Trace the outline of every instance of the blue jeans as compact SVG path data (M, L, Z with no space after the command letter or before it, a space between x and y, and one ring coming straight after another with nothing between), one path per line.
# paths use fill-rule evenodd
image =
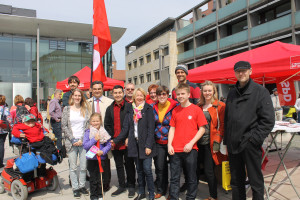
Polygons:
M154 198L154 184L152 172L152 158L148 158L144 159L135 158L136 167L138 176L138 180L139 194L145 194L145 186L147 182L147 185L149 194L149 198Z
M70 177L73 191L85 187L86 177L87 164L86 155L86 150L81 146L72 146L72 148L68 153L70 172ZM78 184L77 167L77 159L79 156L80 168L79 178L79 182Z
M186 200L195 200L197 193L197 177L196 173L197 165L197 156L198 154L196 150L192 149L191 152L187 153L183 152L173 154L175 155L170 156L170 169L171 173L170 186L170 194L171 200L178 200L179 198L180 182L180 178L183 166L184 167L186 168L186 179L187 187Z

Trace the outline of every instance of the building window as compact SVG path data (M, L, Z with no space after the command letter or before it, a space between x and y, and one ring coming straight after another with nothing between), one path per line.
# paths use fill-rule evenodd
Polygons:
M130 78L128 78L128 83L132 83L132 79Z
M149 72L146 74L147 78L147 82L151 82L151 72Z
M137 76L135 76L134 79L134 84L137 85Z
M163 51L163 55L165 56L169 55L169 47L168 46L164 48Z
M228 25L227 29L228 27L228 34L227 34L228 36L248 29L247 21L245 18L245 20L237 22L237 23L229 25Z
M140 75L140 84L143 84L144 82L144 75Z
M184 42L184 51L186 51L190 50L194 48L193 41L194 40L189 40L191 41Z
M49 40L49 49L58 50L65 50L66 48L66 43L65 41L61 41Z
M137 66L137 60L134 60L133 63L134 68L138 67Z
M154 58L155 60L159 59L159 51L157 50L158 51L154 51Z
M128 65L128 69L131 70L131 62L129 62Z
M258 14L259 16L258 24L261 24L274 20L274 19L282 17L291 13L291 3L289 2L283 4L271 9L272 10L265 11L261 13Z
M149 53L146 55L146 59L147 63L150 63L151 61L151 53Z
M159 80L160 78L160 76L159 71L156 71L154 72L155 80Z
M144 65L144 59L145 58L141 57L139 59L140 66Z

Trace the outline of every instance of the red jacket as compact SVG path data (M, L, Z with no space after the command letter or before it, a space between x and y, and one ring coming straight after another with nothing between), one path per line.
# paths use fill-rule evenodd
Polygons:
M30 143L39 142L37 141L42 141L44 137L44 133L43 129L40 124L36 123L34 127L30 127L22 123L17 123L19 124L15 124L13 127L12 133L15 137L20 138L20 135L22 132L25 133L26 137Z
M225 104L222 102L217 100L212 103L212 107L208 108L208 111L211 117L210 130L210 143L211 153L214 161L216 165L220 165L222 162L223 161L227 160L227 156L224 155L219 152L215 153L213 153L213 145L214 141L218 143L221 143L222 140L224 135L224 124L225 108Z

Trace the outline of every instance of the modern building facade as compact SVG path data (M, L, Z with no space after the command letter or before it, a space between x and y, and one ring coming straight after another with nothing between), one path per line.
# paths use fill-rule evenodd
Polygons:
M36 101L39 95L41 104L50 95L52 95L56 87L56 82L63 80L86 66L91 66L93 45L92 44L92 24L87 24L40 19L36 18L36 12L33 10L14 8L10 6L0 5L0 76L0 93L6 96L8 105L12 106L14 95L21 94L24 98L31 97ZM126 29L115 27L110 27L110 30L113 44L120 39ZM103 60L105 66L111 66L111 48ZM39 94L37 90L37 77L39 78ZM37 74L37 68L39 62L39 77ZM17 17L16 13L22 15ZM108 72L109 67L105 68ZM39 46L37 45L39 39Z
M126 82L133 83L138 87L141 87L146 90L152 84L166 85L170 90L176 85L177 81L175 74L175 69L177 65L177 54L176 37L176 33L174 25L175 19L173 18L168 18L129 44L125 47L126 51Z
M277 41L295 44L300 44L300 1L296 0L218 0L212 1L206 0L176 18L177 41L178 53L178 63L186 63L190 69L201 66L214 61L246 51ZM213 7L210 14L201 13L200 7L213 1ZM192 14L192 18L191 23L187 25L181 22L183 17ZM220 91L226 92L226 87L220 85Z

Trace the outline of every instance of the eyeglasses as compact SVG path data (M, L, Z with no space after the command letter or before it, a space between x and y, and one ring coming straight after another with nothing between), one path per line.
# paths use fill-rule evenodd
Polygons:
M157 96L167 96L167 93L160 93L162 94L158 94Z
M130 91L134 91L134 89L132 88L128 88L125 90Z

